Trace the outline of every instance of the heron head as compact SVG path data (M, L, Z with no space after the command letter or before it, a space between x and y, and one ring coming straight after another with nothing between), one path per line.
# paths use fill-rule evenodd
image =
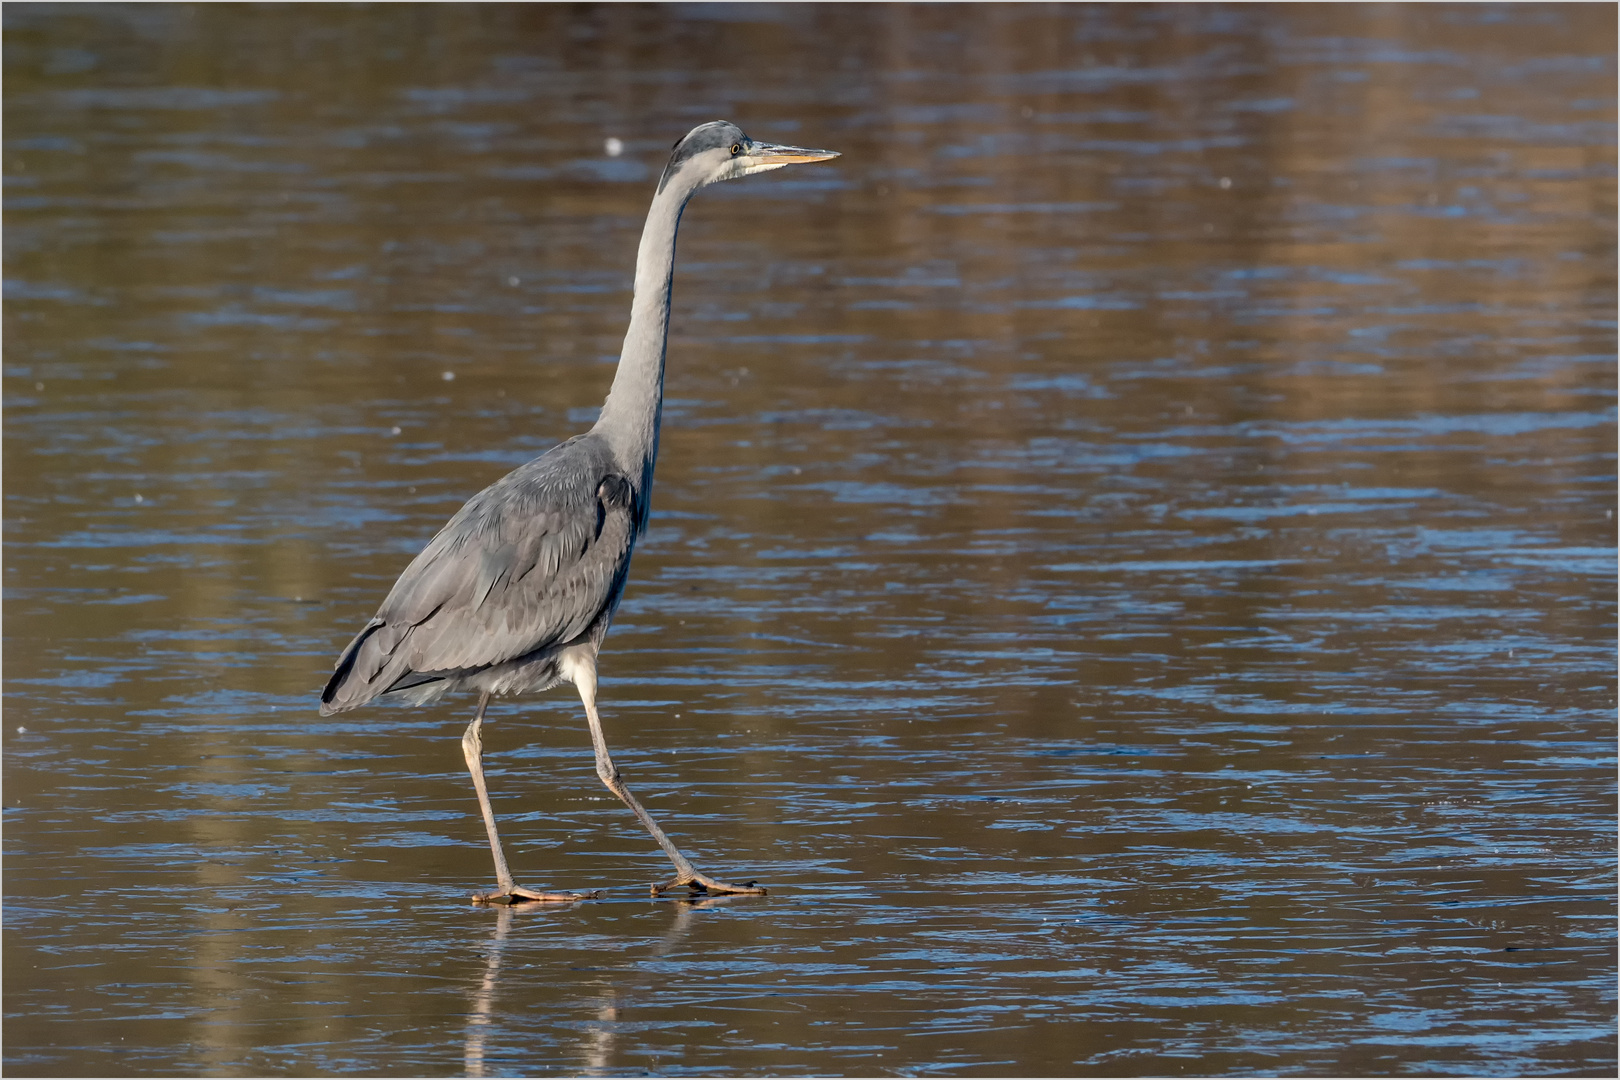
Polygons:
M728 121L712 121L698 126L675 144L670 161L661 178L658 190L662 193L673 180L678 179L692 190L707 184L780 168L792 164L824 160L840 156L837 152L757 142Z

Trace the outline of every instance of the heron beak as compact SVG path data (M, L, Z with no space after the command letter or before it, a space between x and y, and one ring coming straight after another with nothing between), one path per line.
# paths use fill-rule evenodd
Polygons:
M838 152L773 144L755 143L750 150L748 156L754 164L776 167L791 164L828 160L840 156Z

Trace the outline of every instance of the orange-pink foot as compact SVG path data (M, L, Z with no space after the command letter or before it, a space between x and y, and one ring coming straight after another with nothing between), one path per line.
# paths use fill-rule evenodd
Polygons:
M768 894L766 888L758 886L752 881L739 885L720 881L694 871L690 874L679 874L665 883L651 885L652 896L658 896L667 891L682 887L690 889L693 894L738 895L748 895L763 896Z
M541 892L514 885L507 888L487 893L473 893L472 902L476 904L509 905L538 902L545 903L567 903L601 897L601 891L593 891L585 893Z

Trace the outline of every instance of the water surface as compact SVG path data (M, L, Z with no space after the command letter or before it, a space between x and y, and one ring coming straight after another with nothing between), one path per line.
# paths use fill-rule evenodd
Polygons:
M1615 26L1612 6L611 7L5 6L5 385L4 1067L9 1074L1611 1074L1615 1065ZM580 705L567 689L497 705L486 733L490 779L520 882L608 892L580 906L498 912L466 903L493 876L457 741L473 702L318 717L315 698L335 657L412 555L470 493L593 420L623 336L639 224L671 141L721 115L760 138L840 149L840 160L704 190L684 218L654 519L602 663L608 737L630 783L706 872L768 884L769 898L688 903L646 895L667 864L595 776Z

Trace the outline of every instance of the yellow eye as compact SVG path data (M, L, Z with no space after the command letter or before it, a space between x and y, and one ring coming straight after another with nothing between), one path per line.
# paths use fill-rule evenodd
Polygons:
M733 156L740 154L742 150L742 148L740 144L735 143L731 146L730 151Z

